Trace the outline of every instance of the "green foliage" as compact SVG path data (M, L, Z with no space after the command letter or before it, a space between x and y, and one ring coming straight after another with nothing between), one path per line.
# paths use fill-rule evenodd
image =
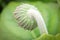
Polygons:
M55 35L45 34L43 34L39 37L34 40L60 40L60 33L59 33Z
M60 6L60 0L57 0L57 1Z
M55 36L47 34L42 34L41 36L36 39L37 40L56 40Z
M57 14L58 13L58 7L56 3L44 3L39 1L35 1L35 2L27 2L25 1L25 2L12 2L8 4L8 6L6 6L6 8L4 8L4 10L2 11L2 14L1 14L1 31L0 32L1 36L0 36L1 40L32 40L33 39L34 40L35 38L34 36L36 36L36 38L39 37L41 35L39 34L40 33L38 27L37 27L31 31L28 30L24 30L23 28L20 27L20 26L18 26L18 24L16 22L15 18L14 18L13 13L17 6L19 6L20 4L22 4L22 3L27 3L36 6L38 9L40 11L43 17L46 24L47 25L47 27L49 34L55 35L54 34L57 34L58 32L57 32L58 30L57 29L59 29L57 28L58 26L57 25L58 25L58 14ZM48 35L45 34L41 36L41 40L43 40L46 39L47 36L49 40L54 40L54 37L52 38L52 36ZM36 35L33 35L33 33ZM44 39L42 39L42 36ZM32 32L33 32L33 33ZM44 37L43 36L44 36Z
M56 40L60 40L60 33L56 35Z
M13 1L37 1L48 2L56 2L56 0L10 0Z

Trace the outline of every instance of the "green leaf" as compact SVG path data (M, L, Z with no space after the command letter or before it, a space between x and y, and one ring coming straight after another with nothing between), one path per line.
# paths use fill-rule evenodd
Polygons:
M41 36L36 39L37 40L56 40L54 36L49 34L42 34Z
M60 34L59 32L56 36L56 40L60 40Z
M59 33L55 35L45 34L43 34L39 37L34 40L60 40L60 33Z

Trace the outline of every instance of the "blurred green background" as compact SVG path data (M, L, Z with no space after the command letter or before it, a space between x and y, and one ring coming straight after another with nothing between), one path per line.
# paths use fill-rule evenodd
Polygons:
M59 20L58 27L59 25L58 29L59 27L58 32L60 33L60 0L0 0L0 15L3 9L4 11L4 9L9 3L13 1L14 2L22 2L29 1L34 2L35 1L39 1L47 3L52 3L50 2L58 4L57 6L59 6L58 11L59 13L57 13L58 15L58 19L59 17L58 22ZM55 16L54 13L53 15ZM12 6L12 5L11 4L11 6ZM52 8L51 7L51 9L52 9ZM52 18L52 20L53 20L53 19ZM55 22L54 21L54 23L55 23ZM47 35L47 37L48 37L48 36Z
M7 6L8 3L12 1L16 1L14 2L18 1L16 2L27 1L40 1L48 3L46 2L52 2L59 3L59 0L58 1L56 0L0 0L0 13L1 13L4 7Z

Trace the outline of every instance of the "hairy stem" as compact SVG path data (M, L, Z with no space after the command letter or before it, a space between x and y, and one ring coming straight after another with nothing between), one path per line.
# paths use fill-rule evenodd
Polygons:
M34 17L37 22L38 27L40 31L40 34L46 33L47 35L48 33L45 23L41 14L39 11L31 8L32 9L30 9L27 11L31 17L32 15L33 19Z

